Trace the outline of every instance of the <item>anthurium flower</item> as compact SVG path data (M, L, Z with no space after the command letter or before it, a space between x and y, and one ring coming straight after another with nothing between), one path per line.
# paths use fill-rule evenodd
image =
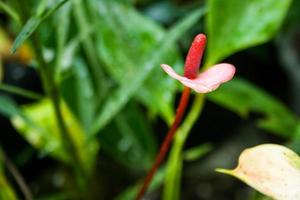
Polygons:
M231 175L241 180L257 190L262 193L277 200L300 200L300 157L296 153L289 149L283 146L274 144L263 144L255 147L244 150L241 154L239 158L239 162L237 167L233 170L221 169L217 169L217 171L223 173Z
M206 36L203 34L198 34L195 38L187 55L185 64L184 69L184 76L177 74L170 66L166 64L162 64L161 66L165 72L173 78L178 80L185 86L191 88L199 93L207 93L212 91L218 88L221 84L226 82L232 79L236 71L234 66L230 64L224 63L218 64L211 67L207 70L199 74L198 73L199 68L201 63L201 59L203 54L206 42Z
M191 88L200 93L206 93L214 90L219 87L220 84L230 80L233 76L235 72L235 66L228 64L219 64L212 67L206 71L198 75L198 72L206 41L206 36L203 34L198 34L193 41L188 53L185 64L184 69L184 76L179 75L169 66L163 63L161 66L170 76L180 81L185 87L183 91L181 96L180 101L176 110L176 114L173 122L163 142L152 166L144 180L144 181L136 196L135 200L141 200L143 197L152 179L165 157L168 151L169 147L178 127L180 124L183 117L188 104Z

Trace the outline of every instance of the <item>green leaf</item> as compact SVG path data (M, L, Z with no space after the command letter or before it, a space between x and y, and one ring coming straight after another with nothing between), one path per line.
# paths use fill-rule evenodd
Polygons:
M151 130L151 127L140 110L132 103L127 106L113 119L112 123L107 126L99 135L99 137L103 151L108 154L117 161L129 167L138 169L139 170L148 168L151 164L156 151L156 144L154 140L154 135ZM94 113L96 109L94 101L98 101L95 97L91 82L85 62L77 58L71 69L72 73L73 74L63 81L61 85L61 90L64 98L72 111L78 118L87 134L93 124Z
M152 164L157 151L156 145L153 132L151 130L151 126L147 122L142 113L134 104L129 104L123 111L118 114L115 118L101 133L98 137L100 138L102 149L112 157L123 164L130 168L137 169L135 170L149 169Z
M7 13L10 17L18 23L20 24L20 17L16 11L11 7L7 4L3 3L5 2L0 2L0 10L2 10Z
M20 111L18 107L13 100L8 97L7 97L3 95L1 96L0 97L0 114L4 115L6 117L11 117L15 115L19 115L20 113Z
M97 101L94 95L95 91L92 85L91 77L89 75L88 69L85 62L80 59L76 59L73 62L73 66L69 70L72 75L65 79L60 85L63 96L65 100L69 106L72 111L77 117L86 133L89 133L93 122L94 114L95 116L96 105L95 101Z
M212 150L212 145L208 143L206 144L202 144L187 150L183 153L183 159L186 161L194 161L200 158L204 155L208 153L208 152Z
M56 0L55 3L52 3L50 8L46 8L47 4L46 5L44 0L39 3L43 6L38 6L38 8L35 13L31 18L29 18L25 25L23 27L21 31L18 35L13 44L11 50L14 54L16 51L26 39L30 37L31 35L36 29L40 24L42 22L49 16L69 0Z
M165 34L165 30L155 22L144 17L127 4L126 5L112 1L102 0L99 11L99 33L98 48L106 70L113 79L120 85L128 85L128 80L132 80L138 72L144 70L148 63L149 57L152 53L154 48L158 46ZM155 114L160 114L169 123L173 118L173 109L174 93L177 89L177 85L174 80L166 78L164 73L159 67L155 67L152 73L145 81L135 96ZM162 62L168 63L173 66L182 66L178 51L174 46L169 51Z
M231 81L223 85L217 90L215 92L208 94L208 99L238 114L243 117L247 117L250 112L258 113L263 115L257 122L260 127L265 129L271 132L279 135L283 137L290 138L296 131L297 125L299 122L298 118L282 103L264 91L248 82L242 79L235 78Z
M159 69L159 64L164 62L165 57L167 56L171 46L189 29L196 23L205 11L200 9L193 12L186 17L173 27L161 40L160 44L155 47L150 55L144 61L148 61L143 70L138 70L133 78L125 84L121 85L117 90L111 92L111 94L108 98L106 103L103 106L100 113L97 116L92 131L94 135L107 124L126 104L139 89L146 79L152 75L153 70L158 67Z
M263 43L271 39L279 28L285 16L292 1L290 0L242 0L244 1L236 0L208 0L208 14L207 19L208 43L208 64L213 64L238 51L249 47Z
M217 171L223 173L234 176L239 179L246 183L260 192L275 199L282 200L296 200L300 198L300 157L296 153L289 149L283 146L274 144L263 144L245 150L240 154L238 166L234 170L221 169L217 169Z
M55 24L58 20L60 22L59 26L55 26L56 30L55 39L56 43L55 52L54 75L55 80L59 83L61 82L61 76L63 69L64 69L70 66L67 65L70 64L73 59L72 54L74 52L75 48L71 48L71 53L70 50L66 45L67 40L70 33L71 17L71 4L66 4L65 6L61 7L62 8L56 11L53 20ZM69 51L69 54L64 54ZM76 44L75 47L77 46Z
M49 154L57 159L67 163L70 163L71 156L67 153L63 145L64 144L60 136L60 132L57 123L52 105L49 99L45 99L41 101L30 105L29 105L23 107L22 110L23 115L29 120L25 121L23 116L17 115L12 118L12 122L15 127L22 136L34 147L39 150L43 154ZM79 125L76 118L72 114L64 103L62 103L62 112L64 120L71 135L72 140L77 151L78 155L81 160L81 164L84 168L87 171L91 170L98 148L98 144L94 141L88 141L82 129Z
M95 42L92 37L86 37L94 26L96 26L97 16L88 15L96 11L97 6L93 6L88 12L85 8L89 6L93 1L73 0L73 8L76 25L78 26L78 30L84 54L86 56L87 60L90 73L91 80L93 81L93 85L95 89L95 96L98 98L97 103L98 101L97 107L103 104L103 100L108 94L108 81L106 78L102 68L100 67L101 63L98 55L96 49ZM97 34L94 35L97 36Z

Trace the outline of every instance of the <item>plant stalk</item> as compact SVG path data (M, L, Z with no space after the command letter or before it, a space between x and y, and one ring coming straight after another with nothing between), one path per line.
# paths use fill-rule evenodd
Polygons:
M151 168L146 177L144 180L143 184L138 193L135 199L136 200L141 200L145 193L152 179L160 165L164 159L169 149L171 141L173 140L175 134L177 129L181 122L187 106L190 94L190 88L186 87L185 87L181 96L181 97L178 108L177 109L176 115L172 125L167 134L162 144L159 152L156 158L154 163Z
M184 121L178 129L176 135L174 139L174 143L170 151L169 159L168 160L165 174L166 176L164 184L163 197L162 199L178 199L180 193L179 191L174 193L173 191L178 189L180 184L181 173L183 161L182 158L182 151L183 147L193 125L198 118L202 111L204 104L205 98L205 94L197 94L192 104L189 112L186 116Z

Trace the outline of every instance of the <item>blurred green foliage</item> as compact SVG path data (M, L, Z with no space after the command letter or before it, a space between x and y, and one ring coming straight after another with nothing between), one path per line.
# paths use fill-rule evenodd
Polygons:
M153 128L153 122L160 118L166 125L170 125L174 116L175 97L181 88L176 82L167 77L159 67L162 62L171 65L178 71L182 71L183 59L181 47L192 40L194 32L203 31L208 35L207 55L204 66L206 67L220 61L237 52L271 40L280 29L292 1L288 0L263 1L255 0L208 0L204 2L193 1L184 8L187 12L178 9L172 16L176 18L167 28L164 20L158 21L151 18L157 12L162 19L165 14L171 22L173 18L168 15L168 6L155 10L161 4L150 1L72 0L59 0L25 1L12 0L0 2L0 10L8 16L8 31L16 36L10 50L19 52L22 47L30 45L31 64L40 75L45 94L39 95L20 88L9 88L1 83L0 90L34 98L34 103L18 106L10 97L0 94L0 113L10 119L15 128L22 137L37 150L42 157L50 156L72 169L75 174L74 185L79 185L77 192L80 198L84 198L92 176L98 169L96 164L99 159L99 152L104 153L118 163L138 173L144 172L151 166L158 147L156 135L157 129ZM241 78L237 78L208 95L208 99L244 118L248 117L250 113L263 114L257 121L258 127L285 139L299 139L295 135L299 126L299 118L281 102L270 94L252 83ZM185 122L179 131L180 135L176 138L167 165L160 170L153 184L152 190L158 187L165 181L163 200L173 200L180 199L181 177L183 160L190 162L198 160L211 149L217 148L207 144L201 145L186 152L183 148L192 127L202 110L204 97L197 96ZM0 156L0 187L0 197L7 195L4 199L17 199L4 175L3 164ZM132 199L139 185L134 184L118 196L117 199ZM69 190L65 189L64 193L51 199L68 199ZM152 5L151 9L142 9L135 5ZM165 1L163 5L180 3L182 1ZM7 48L0 47L0 55L6 55ZM237 71L244 66L237 66Z
M28 142L36 148L41 150L41 154L51 154L56 158L62 161L67 163L72 164L72 161L69 156L64 147L64 143L63 138L60 137L59 132L59 128L56 122L54 112L51 103L49 99L45 99L38 102L39 103L28 105L21 109L22 116L14 115L12 118L12 123L21 134L25 137ZM83 166L86 172L90 172L94 163L94 158L99 146L96 141L90 140L89 141L84 137L84 133L79 124L73 115L68 109L66 105L63 102L61 106L63 113L63 117L66 119L65 122L68 129L71 134L72 141L76 147L76 153L80 159L80 162L76 164Z

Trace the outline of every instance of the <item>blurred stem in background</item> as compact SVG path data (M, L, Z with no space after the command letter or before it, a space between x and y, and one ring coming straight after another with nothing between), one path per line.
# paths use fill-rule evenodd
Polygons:
M0 148L0 163L1 163L3 159L3 161L6 166L6 167L14 178L19 187L22 192L24 196L25 200L33 200L33 196L31 191L24 179L20 172L19 172L17 168L9 158L6 154L2 148Z
M0 90L5 91L10 93L15 94L35 100L40 100L44 97L43 96L37 93L33 92L29 90L23 89L22 88L11 85L9 85L1 83L0 88Z

